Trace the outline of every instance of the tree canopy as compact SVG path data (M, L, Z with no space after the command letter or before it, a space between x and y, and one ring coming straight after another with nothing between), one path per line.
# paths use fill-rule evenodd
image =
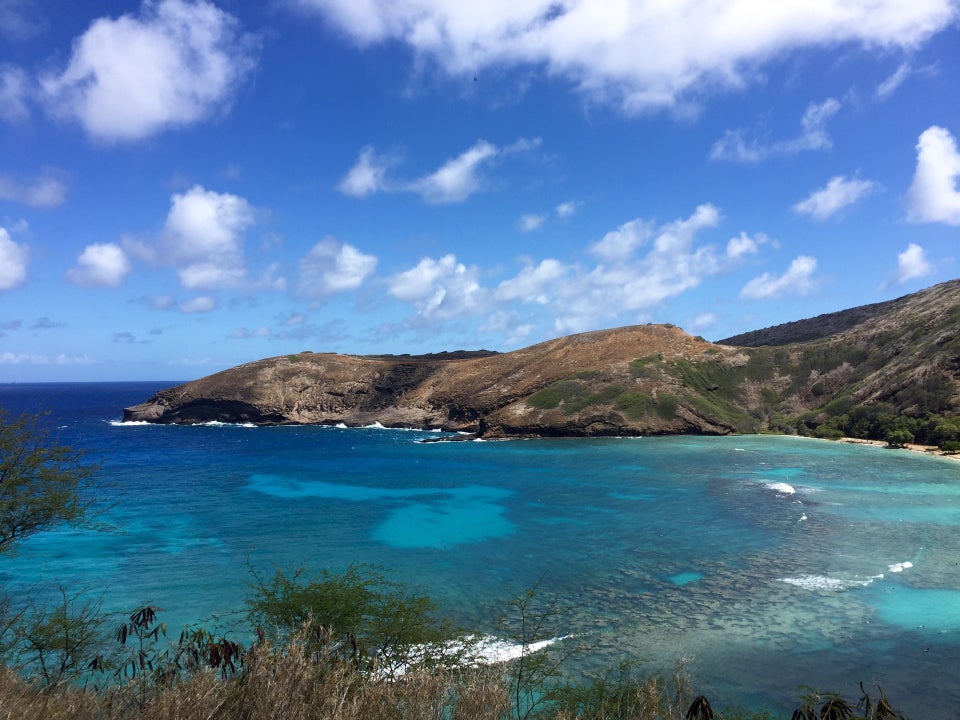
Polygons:
M0 554L8 552L19 542L35 534L64 524L75 525L88 522L94 497L90 490L96 466L83 462L83 452L59 443L42 421L42 415L26 413L14 416L0 406Z

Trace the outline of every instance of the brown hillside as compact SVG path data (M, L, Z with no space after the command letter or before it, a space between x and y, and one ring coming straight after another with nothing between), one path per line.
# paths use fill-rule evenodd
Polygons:
M503 354L481 351L415 356L356 356L306 352L248 363L162 392L125 412L126 419L166 423L249 422L260 424L335 423L439 428L496 437L526 435L567 436L753 432L771 429L789 432L881 433L892 427L918 433L960 413L960 281L954 280L902 298L730 338L750 345L745 347L709 343L670 325L644 325L577 334Z

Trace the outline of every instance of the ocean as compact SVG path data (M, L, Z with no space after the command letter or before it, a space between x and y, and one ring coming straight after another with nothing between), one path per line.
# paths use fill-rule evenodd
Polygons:
M160 607L168 629L198 623L244 633L243 604L254 572L271 573L276 568L343 569L353 563L375 563L391 578L420 587L436 600L443 613L465 627L496 635L513 599L533 589L539 599L557 598L561 611L550 630L587 647L577 666L589 673L631 658L649 672L669 672L678 660L686 661L695 688L716 706L767 707L790 714L804 685L858 698L858 683L881 686L896 707L914 719L953 718L960 694L960 462L874 447L778 436L668 437L430 443L439 433L371 428L204 426L183 427L122 424L122 409L173 383L146 383L0 384L0 404L13 413L42 411L61 442L83 449L99 465L99 499L112 532L64 529L41 534L21 544L16 555L0 557L0 588L15 596L44 597L62 587L101 599L106 610L127 613L147 603Z

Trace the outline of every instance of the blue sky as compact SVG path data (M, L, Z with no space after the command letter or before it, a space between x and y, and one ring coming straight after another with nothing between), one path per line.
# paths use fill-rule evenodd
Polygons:
M488 0L476 4L450 0L150 0L146 1L0 0L0 381L191 379L253 359L305 350L351 353L416 353L483 348L506 351L572 332L648 322L670 322L710 339L898 296L956 277L960 221L960 4L955 0L675 0Z

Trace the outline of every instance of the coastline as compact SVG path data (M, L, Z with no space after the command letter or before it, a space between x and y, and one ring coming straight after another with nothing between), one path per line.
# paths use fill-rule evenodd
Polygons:
M960 453L947 452L935 446L912 443L908 443L901 447L891 447L884 441L847 437L843 437L835 441L852 444L869 445L892 450L905 450L933 456L940 457L955 461L960 461Z

